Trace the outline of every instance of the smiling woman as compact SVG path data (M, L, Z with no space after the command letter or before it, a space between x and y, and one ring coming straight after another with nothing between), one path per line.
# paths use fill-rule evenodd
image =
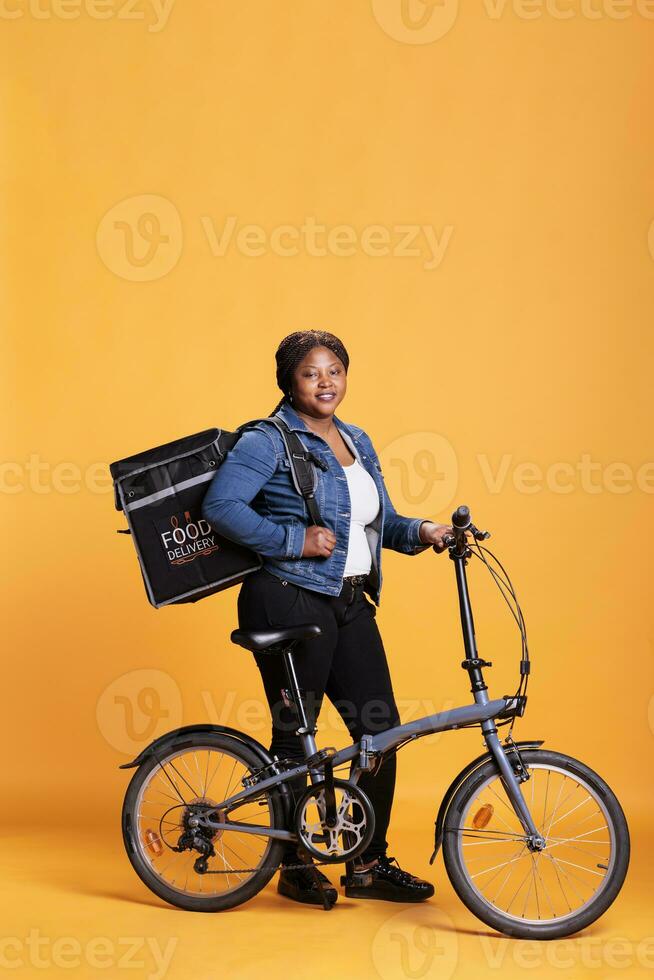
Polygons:
M398 514L389 499L376 450L364 430L334 416L346 393L349 356L343 343L330 332L310 330L294 332L282 340L276 353L277 382L284 395L271 414L282 418L298 435L313 459L320 462L316 495L320 502L321 524L307 524L303 499L294 489L280 432L263 422L244 433L217 472L204 500L203 517L221 534L262 553L263 567L242 582L238 599L239 627L244 630L259 630L313 623L320 625L320 635L298 643L294 652L296 673L305 704L309 733L314 728L325 693L340 713L354 741L400 723L385 654L375 615L381 591L381 547L415 556L432 545L438 552L444 550L443 537L452 527ZM355 871L345 878L346 895L397 901L420 901L433 895L433 885L402 870L386 857L388 828L395 784L396 762L394 753L375 771L363 774L359 786L369 796L375 810L375 832ZM302 759L304 748L295 715L279 693L288 686L282 657L254 652L272 715L271 753L281 759ZM323 904L312 869L282 869L278 886L280 893L299 902ZM282 865L296 865L299 854L288 844ZM304 787L303 778L290 787L297 800ZM326 888L331 903L337 900L336 889Z

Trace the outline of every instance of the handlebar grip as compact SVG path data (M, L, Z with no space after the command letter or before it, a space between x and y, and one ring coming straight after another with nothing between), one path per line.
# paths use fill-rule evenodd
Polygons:
M460 505L452 516L452 526L458 529L463 529L468 527L471 521L469 508L464 505Z

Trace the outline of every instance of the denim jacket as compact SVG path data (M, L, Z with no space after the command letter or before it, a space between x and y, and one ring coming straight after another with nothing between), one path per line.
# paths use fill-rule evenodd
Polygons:
M202 515L219 534L251 549L262 557L264 568L294 584L332 596L340 595L348 547L350 526L350 499L347 479L342 466L326 441L307 427L286 401L275 414L297 432L304 446L329 465L326 471L316 467L317 479L315 497L323 522L336 535L336 543L330 557L301 557L309 518L304 500L295 488L284 443L279 432L273 425L261 422L245 430L218 469L210 484L202 505ZM372 562L366 590L379 607L382 582L381 561L382 546L411 556L431 547L419 540L419 527L424 519L401 516L395 510L386 488L378 456L369 437L364 430L333 415L333 420L356 459L373 479L379 492L380 506L377 516L365 529L370 547Z

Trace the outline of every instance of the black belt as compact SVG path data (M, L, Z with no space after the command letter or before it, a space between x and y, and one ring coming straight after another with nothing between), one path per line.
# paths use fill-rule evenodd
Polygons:
M341 598L347 597L347 605L349 606L353 601L358 589L362 587L366 582L368 578L368 574L357 574L343 577L343 585L340 594ZM349 585L349 591L347 588Z

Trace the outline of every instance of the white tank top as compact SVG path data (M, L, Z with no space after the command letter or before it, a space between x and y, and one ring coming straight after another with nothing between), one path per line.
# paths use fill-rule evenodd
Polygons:
M351 465L342 467L347 477L351 508L349 540L344 575L365 574L370 571L372 559L365 528L377 515L380 505L378 492L375 482L362 465L356 459Z

